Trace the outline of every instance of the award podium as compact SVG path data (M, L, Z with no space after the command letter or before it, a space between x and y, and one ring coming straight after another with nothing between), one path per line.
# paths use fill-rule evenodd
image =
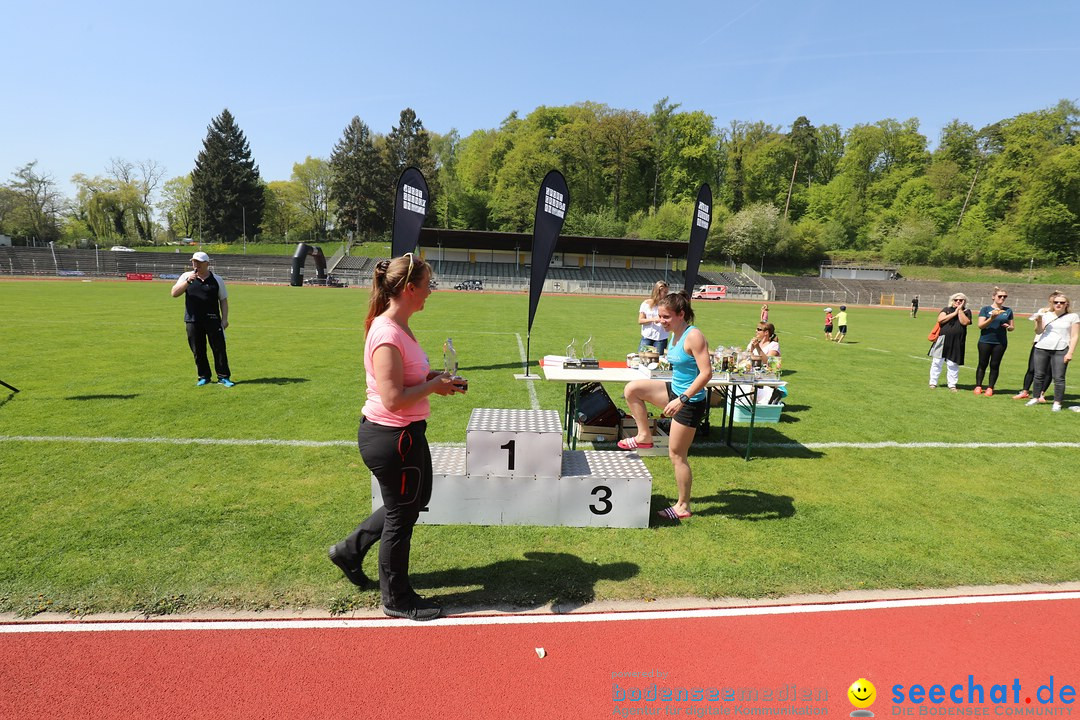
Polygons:
M466 427L466 447L432 447L433 489L429 506L420 512L420 524L532 525L553 526L645 528L649 524L652 487L651 475L638 455L621 451L594 451L562 450L563 431L558 411L475 408ZM381 495L377 480L371 477L372 509L381 506Z

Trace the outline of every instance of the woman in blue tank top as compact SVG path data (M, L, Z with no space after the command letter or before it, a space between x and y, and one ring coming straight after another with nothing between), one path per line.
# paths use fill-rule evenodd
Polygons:
M692 325L694 314L687 294L683 291L668 295L658 303L660 323L670 334L667 356L673 369L671 382L655 379L634 380L626 385L624 395L637 426L637 435L619 441L618 446L625 450L654 447L645 402L661 408L661 415L672 419L669 443L669 457L673 466L678 493L677 503L657 513L663 518L680 520L691 516L690 503L692 472L687 459L688 450L707 407L706 385L713 376L707 341L701 331Z

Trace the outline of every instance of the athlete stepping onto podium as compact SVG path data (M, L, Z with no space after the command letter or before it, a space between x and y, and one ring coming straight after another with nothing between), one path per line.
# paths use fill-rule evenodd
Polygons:
M362 569L364 556L376 541L380 541L378 564L383 610L387 616L429 621L442 615L441 606L416 594L409 581L409 558L413 529L421 510L428 505L432 490L432 460L426 436L426 421L430 414L429 396L465 393L449 372L432 372L426 355L409 326L411 315L422 310L430 293L431 270L425 262L409 253L399 258L381 261L376 267L366 323L364 355L367 395L358 432L358 444L362 459L379 483L383 504L342 541L329 548L329 556L351 582L363 588L369 583Z
M626 385L624 395L637 426L637 435L619 441L618 446L625 450L654 447L645 402L661 408L661 415L672 419L669 443L669 457L673 466L679 499L674 505L659 512L660 517L675 520L691 517L690 502L692 474L687 455L698 426L706 411L708 399L705 388L712 376L711 360L707 341L702 332L693 325L694 315L688 295L681 291L667 296L658 303L660 325L671 334L667 353L672 369L672 379L669 383L656 379L635 380Z

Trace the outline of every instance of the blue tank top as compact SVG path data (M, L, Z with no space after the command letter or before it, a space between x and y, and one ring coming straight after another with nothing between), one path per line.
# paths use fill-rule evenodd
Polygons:
M687 326L679 338L677 343L668 347L667 354L672 367L672 389L677 394L684 394L691 386L699 373L696 360L692 354L686 352L684 348L684 341L690 330L695 329L695 326ZM693 402L698 402L704 400L707 392L703 389L689 399Z

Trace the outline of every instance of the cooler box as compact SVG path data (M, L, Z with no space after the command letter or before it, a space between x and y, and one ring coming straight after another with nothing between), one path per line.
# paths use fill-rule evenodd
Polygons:
M754 417L755 424L762 423L778 423L783 410L784 405L782 404L757 405ZM750 422L751 418L751 413L750 408L740 405L736 405L733 418L733 422Z

